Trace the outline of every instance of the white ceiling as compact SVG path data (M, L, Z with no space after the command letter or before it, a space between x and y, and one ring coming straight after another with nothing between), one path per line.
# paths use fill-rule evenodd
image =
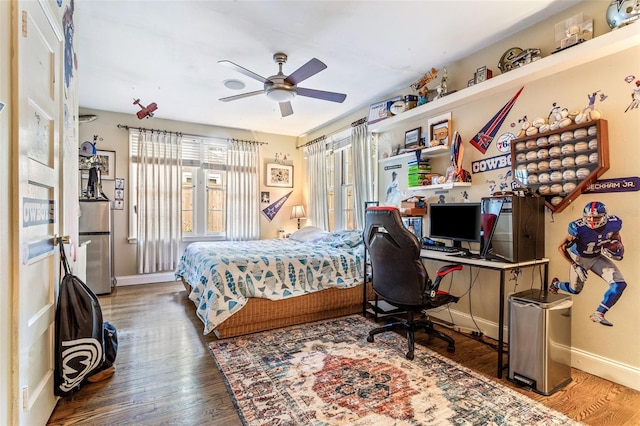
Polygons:
M143 106L155 101L159 105L154 117L294 136L299 136L328 122L384 98L389 94L407 87L432 67L440 68L575 4L580 0L489 0L359 1L227 1L147 0L141 1L77 0L75 11L80 107L134 114L140 109L132 101L139 97ZM290 57L282 70L287 76L315 56L329 67L301 83L302 87L345 93L348 97L342 104L298 96L292 100L293 115L281 118L278 104L262 95L222 103L219 98L262 89L261 83L216 63L226 59L265 77L277 74L278 67L271 57L277 52L284 52ZM239 79L247 85L237 92L222 85L225 79ZM145 119L144 126L154 126Z

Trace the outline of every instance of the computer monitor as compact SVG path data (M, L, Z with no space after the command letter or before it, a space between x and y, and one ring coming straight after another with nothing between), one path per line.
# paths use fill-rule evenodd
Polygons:
M497 228L499 218L505 199L501 197L486 197L481 199L481 217L482 237L480 253L479 252L480 257L486 259L490 254L492 250L492 238Z
M481 203L433 203L429 205L428 219L429 225L429 236L433 239L444 239L453 241L454 247L461 247L461 242L468 242L481 243Z

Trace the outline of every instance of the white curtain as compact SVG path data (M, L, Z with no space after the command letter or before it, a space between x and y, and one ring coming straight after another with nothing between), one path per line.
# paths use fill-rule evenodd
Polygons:
M259 143L254 142L231 140L228 152L227 195L227 213L226 217L227 223L226 229L227 239L232 241L243 240L252 240L260 238L260 228L259 219L260 215L259 182Z
M375 165L374 160L377 156L371 135L368 132L367 123L352 127L351 139L353 158L354 180L354 190L355 212L358 229L364 229L364 203L375 199L374 189L375 173Z
M181 134L144 130L140 132L137 156L137 182L138 186L137 207L137 266L139 274L174 271L180 256L179 247L181 235Z
M308 202L307 217L314 226L325 230L329 229L328 203L327 190L326 161L326 148L325 137L305 147L304 152L307 162L306 172L307 176L308 193L309 197Z

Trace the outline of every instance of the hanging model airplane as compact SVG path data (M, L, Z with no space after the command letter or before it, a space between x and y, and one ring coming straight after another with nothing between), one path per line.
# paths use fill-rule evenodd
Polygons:
M139 105L141 109L141 110L137 112L137 117L140 119L148 118L153 117L154 113L154 111L156 111L158 107L156 103L154 102L145 107L144 105L140 104L140 99L135 99L133 103L135 105Z

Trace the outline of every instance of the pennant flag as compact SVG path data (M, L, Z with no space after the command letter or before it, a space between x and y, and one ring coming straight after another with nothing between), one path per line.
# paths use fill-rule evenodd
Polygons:
M512 108L524 87L522 87L516 94L474 137L470 140L470 144L477 148L480 152L484 154L490 145L493 139Z
M292 191L287 194L270 205L261 211L271 222L273 219L282 207L293 191Z

